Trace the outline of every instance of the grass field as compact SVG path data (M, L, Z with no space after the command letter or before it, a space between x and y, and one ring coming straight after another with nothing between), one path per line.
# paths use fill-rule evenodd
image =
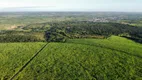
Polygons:
M64 43L57 43L53 42L48 44L25 68L25 69L14 78L14 80L50 80L54 79L69 80L76 80L74 79L86 80L90 79L97 80L141 80L142 78L142 45L134 42L125 38L123 38L115 36L111 36L110 38L106 39L71 39L66 41L68 42ZM3 80L7 80L11 78L38 50L47 43L40 42L36 42L34 43L0 43L0 79Z
M34 79L41 80L50 80L54 79L69 80L76 80L74 79L86 80L90 79L97 80L141 80L142 78L142 49L142 45L127 39L115 36L111 37L103 40L104 39L80 39L68 40L67 43L49 43L43 51L22 71L15 79L20 80L36 80Z
M100 47L109 49L114 50L121 52L124 52L125 54L125 52L130 55L135 56L142 58L142 52L141 48L142 50L142 45L138 43L136 43L132 41L125 38L114 36L112 36L107 39L94 39L96 40L92 39L79 39L69 40L67 41L68 43L81 44L87 45Z
M0 43L0 79L2 80L6 80L10 78L16 71L17 73L17 69L18 71L25 63L26 62L36 53L34 52L37 52L45 43L38 42L36 43Z

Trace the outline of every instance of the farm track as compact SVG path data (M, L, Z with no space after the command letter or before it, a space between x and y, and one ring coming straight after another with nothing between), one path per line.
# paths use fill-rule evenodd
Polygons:
M28 64L41 52L47 45L48 44L50 43L46 43L37 53L35 53L33 57L29 59L30 60L26 62L18 71L19 72L17 72L9 79L12 80L24 69L25 69Z
M134 56L138 58L141 58L142 60L142 56L136 54L132 54L125 51L120 50L112 48L99 45L99 47L98 45L94 45L81 43L73 43L73 42L70 44L77 44L86 45L98 47L108 49L113 50L120 52L125 53L128 55Z

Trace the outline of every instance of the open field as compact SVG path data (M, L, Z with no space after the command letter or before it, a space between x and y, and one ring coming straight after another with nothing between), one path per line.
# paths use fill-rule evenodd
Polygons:
M69 40L67 41L68 43L81 44L87 45L100 47L105 48L106 48L119 51L120 52L124 52L125 54L125 52L129 54L130 55L137 56L141 58L142 58L142 52L141 48L142 50L142 45L134 42L125 38L123 38L115 36L112 36L106 39L94 39L96 40L92 39L79 39Z
M0 30L11 30L11 27L14 26L25 26L30 24L41 23L51 22L68 21L85 21L102 22L112 22L127 23L131 24L132 22L132 25L141 26L142 22L141 24L141 20L142 16L140 12L139 14L137 13L122 13L106 12L22 12L24 13L16 12L10 12L12 13L5 12L7 13L0 13Z
M45 80L50 79L48 80L55 79L72 79L70 80L79 79L83 79L110 80L110 79L114 80L118 79L123 80L138 80L142 79L142 71L141 73L142 67L142 45L127 39L115 36L113 36L107 39L73 39L69 40L65 43L58 43L53 42L49 43L33 61L20 73L19 74L15 79L20 80L35 80L33 79L42 80L40 79ZM28 58L25 58L25 62L26 60ZM9 73L5 74L8 75Z
M139 20L120 20L119 23L132 25L133 26L142 27L142 20L141 19Z
M10 78L15 72L21 68L21 65L22 67L25 63L26 62L42 47L45 43L39 42L35 43L0 43L0 79L2 80L6 80Z

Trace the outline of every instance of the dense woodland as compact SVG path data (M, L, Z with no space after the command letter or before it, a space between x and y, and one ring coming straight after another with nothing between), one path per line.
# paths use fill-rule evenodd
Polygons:
M44 40L51 42L64 42L68 39L81 38L99 38L104 39L102 38L107 38L112 35L118 35L116 36L126 37L126 38L134 40L134 41L142 43L142 27L137 27L126 24L114 23L105 23L99 22L81 21L75 21L77 22L69 21L63 21L59 22L52 22L44 23L32 24L25 26L19 26L17 29L19 28L23 30L22 31L18 31L14 30L10 31L1 31L0 34L0 42L31 42L42 41L46 41Z
M99 23L83 21L84 22L68 22L50 23L50 24L52 27L48 30L46 32L46 37L47 41L55 41L55 37L57 40L58 41L65 41L66 38L71 38L69 39L76 38L106 38L112 35L115 35L130 38L128 39L132 39L138 42L142 42L142 27L137 27L124 24L114 23ZM101 36L103 37L100 37Z

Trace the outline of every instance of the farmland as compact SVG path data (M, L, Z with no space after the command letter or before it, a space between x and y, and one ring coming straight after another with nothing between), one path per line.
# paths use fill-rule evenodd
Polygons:
M23 66L27 60L28 60L42 47L45 43L40 42L38 43L0 43L0 79L2 80L6 80L10 78L15 72L21 68L21 66Z
M30 80L39 79L37 80L43 79L41 80L52 79L93 79L102 80L108 79L108 80L112 79L129 80L142 79L142 71L141 73L142 67L142 53L142 45L127 39L115 36L113 36L107 39L73 39L69 40L65 43L61 43L55 42L49 43L31 63L20 73L19 74L15 79L22 80ZM29 54L24 55L29 57ZM9 75L9 72L4 74ZM21 57L24 58L24 57L25 56ZM12 61L9 59L8 59L8 60ZM43 44L45 43L40 43ZM21 55L23 54L18 54Z
M142 15L137 13L138 14L130 13L110 13L104 12L106 13L92 12L33 12L35 13L30 12L24 13L0 13L0 79L3 80L141 80L142 78L142 32L141 21Z

